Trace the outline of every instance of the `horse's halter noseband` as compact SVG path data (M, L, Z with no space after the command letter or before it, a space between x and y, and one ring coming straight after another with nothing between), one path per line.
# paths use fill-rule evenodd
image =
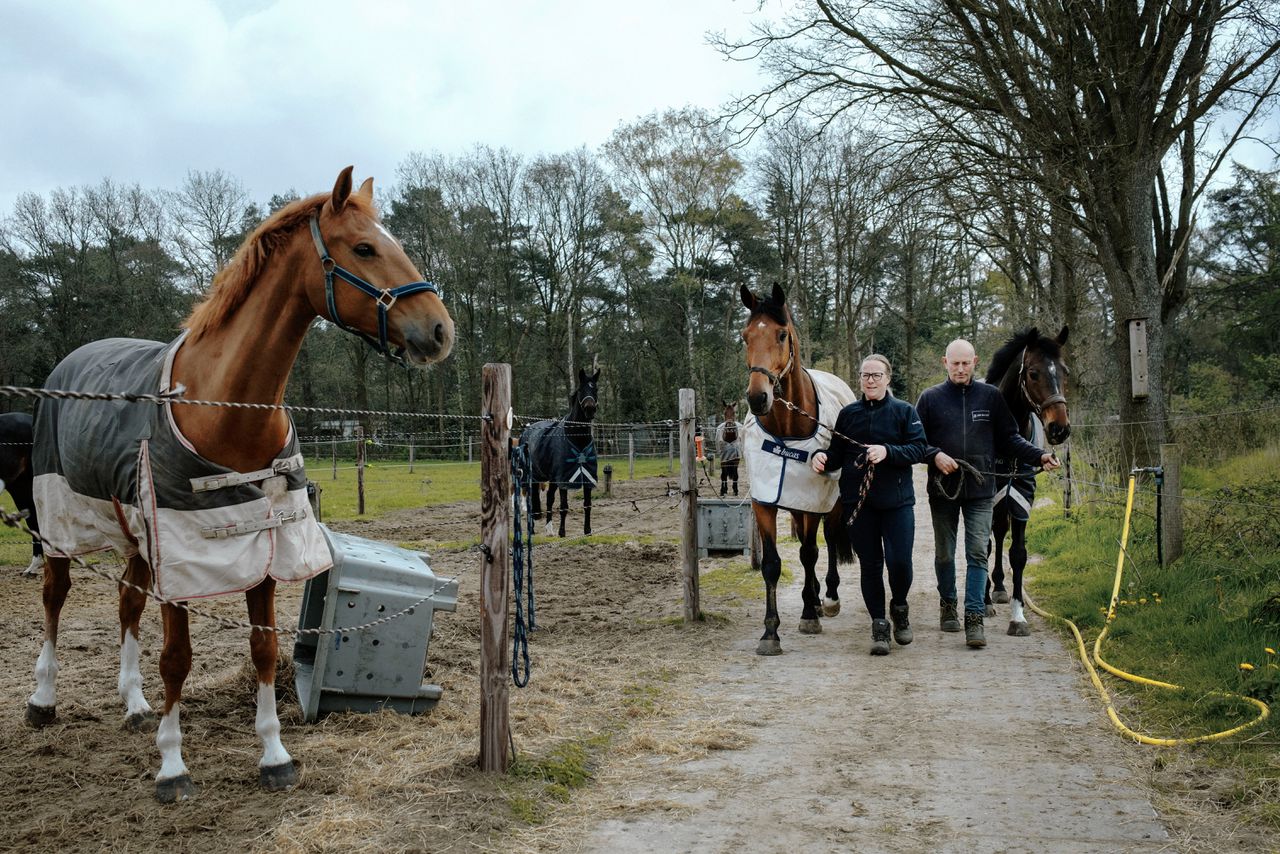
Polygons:
M1043 410L1056 404L1066 404L1066 398L1061 391L1057 391L1038 404L1032 398L1027 388L1026 377L1026 360L1027 348L1023 349L1021 356L1018 380L1020 390L1024 398L1037 416L1043 419ZM1061 388L1054 374L1054 388Z
M379 288L369 283L337 264L327 251L320 232L317 215L313 213L310 220L310 231L325 273L326 301L331 320L343 330L358 336L380 353L396 364L405 365L404 347L397 348L394 353L388 345L387 330L388 311L393 307L398 298L426 291L433 293L442 299L439 288L435 283L423 280L390 288ZM378 308L378 336L376 340L371 336L344 323L338 312L334 292L334 275L374 299Z

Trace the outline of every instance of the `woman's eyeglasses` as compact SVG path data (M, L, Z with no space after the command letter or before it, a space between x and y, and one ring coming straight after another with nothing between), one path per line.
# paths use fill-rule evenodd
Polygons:
M861 375L861 379L867 381L879 381L883 379L885 375L883 372L877 372L871 373L863 372Z

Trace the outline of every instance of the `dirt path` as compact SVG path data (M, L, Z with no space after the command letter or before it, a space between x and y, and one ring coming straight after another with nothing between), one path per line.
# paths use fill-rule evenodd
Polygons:
M730 648L707 651L719 660L719 677L700 689L711 706L727 714L751 714L759 723L752 745L675 765L656 763L649 782L632 788L626 817L598 822L583 841L582 850L618 852L677 851L894 851L1095 852L1169 850L1173 847L1144 790L1129 770L1098 706L1084 695L1084 683L1061 641L1034 615L1031 638L1006 637L1008 607L988 623L988 648L977 652L964 646L963 635L938 631L932 536L927 503L918 503L912 608L915 642L880 659L868 656L869 624L854 575L842 586L844 613L825 622L823 635L798 634L801 574L794 544L783 554L796 579L781 595L783 656L768 658L755 655L757 631L741 634Z

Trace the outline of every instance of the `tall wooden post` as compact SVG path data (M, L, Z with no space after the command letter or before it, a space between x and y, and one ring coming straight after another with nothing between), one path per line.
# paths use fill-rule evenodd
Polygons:
M680 507L681 529L681 560L683 573L684 619L686 623L700 619L697 511L697 483L694 460L695 414L695 394L693 389L684 388L679 391L680 442L681 462L680 482L681 496Z
M635 459L634 432L629 432L628 437L628 449L629 471L629 480L634 480L635 476L634 472L635 468Z
M669 430L668 433L668 446L669 468L669 473L674 473L674 436L673 432Z
M357 426L356 431L356 440L357 444L356 457L358 501L357 505L358 515L363 515L365 511L365 484L364 480L365 458L365 440L362 426Z
M409 464L408 462L409 473L414 473L415 451L415 446L414 437L411 433L409 441Z
M1161 467L1163 471L1163 482L1161 499L1161 547L1163 560L1167 566L1180 557L1183 551L1183 517L1180 479L1181 461L1182 457L1179 444L1161 444L1159 448Z
M336 438L331 440L332 462L332 479L337 480L337 463L336 442Z
M1072 480L1072 463L1070 450L1069 446L1065 451L1062 458L1063 468L1063 508L1064 516L1069 517L1071 513L1073 497L1072 492L1073 487Z
M510 438L511 365L491 363L484 365L481 433L482 497L481 537L483 560L481 576L480 767L482 771L506 772L509 762L507 750L509 734L508 703L508 589L510 585L509 545L511 478L509 456Z

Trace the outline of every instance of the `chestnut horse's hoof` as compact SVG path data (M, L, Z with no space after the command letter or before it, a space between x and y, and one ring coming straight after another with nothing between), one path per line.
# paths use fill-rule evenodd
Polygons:
M25 718L28 725L38 729L50 725L56 721L56 708L39 706L28 702Z
M1008 636L1023 637L1030 636L1031 632L1028 622L1024 622L1010 621L1007 632Z
M834 617L840 613L840 599L824 599L822 607L824 617Z
M756 654L766 656L780 655L782 651L780 640L775 638L763 638L759 641Z
M985 615L987 617L996 617L996 612L995 608L993 604L988 603L986 606Z
M290 761L277 766L267 767L260 767L260 786L269 791L282 791L292 788L297 782L297 774L294 762Z
M822 633L822 627L820 619L802 619L799 624L798 631L803 634L818 634Z
M157 728L158 722L158 718L151 709L143 712L138 712L128 715L125 720L124 725L125 729L132 732L146 732L153 731Z
M997 588L993 593L993 601L997 604L1008 604L1010 601L1010 596L1006 590Z
M197 790L188 773L166 780L157 780L155 795L158 802L168 804L193 798Z

